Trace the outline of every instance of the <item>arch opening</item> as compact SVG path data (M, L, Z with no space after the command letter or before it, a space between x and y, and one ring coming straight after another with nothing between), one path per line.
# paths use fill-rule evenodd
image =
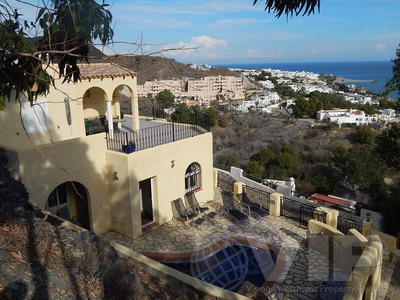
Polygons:
M121 129L123 120L124 118L126 121L125 114L133 116L132 102L134 101L133 96L133 92L131 88L127 85L122 84L118 86L114 89L112 103L113 115L122 122L118 122L117 127ZM130 122L126 123L123 124L129 126Z
M185 192L186 194L192 192L201 188L201 168L199 164L194 162L190 164L186 170L185 175Z
M97 87L93 87L85 91L83 98L83 110L85 126L86 135L94 134L107 131L107 106L106 104L107 100L107 96L105 91Z
M90 230L89 201L89 195L88 191L85 186L77 182L66 182L57 186L50 194L47 200L46 205L46 210L47 210L66 220L78 225L86 229Z

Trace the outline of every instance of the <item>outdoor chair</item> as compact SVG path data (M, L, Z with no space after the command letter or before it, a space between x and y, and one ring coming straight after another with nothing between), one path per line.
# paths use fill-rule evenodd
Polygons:
M252 212L258 217L264 217L268 215L268 212L264 209L262 208L261 204L256 203L251 201L247 195L246 193L241 193L237 195L242 205L248 209L250 217Z
M205 205L201 206L199 203L194 193L192 191L184 196L185 201L185 205L188 209L188 206L192 211L197 212L200 214L208 210L208 207L204 206Z
M248 220L248 216L247 216L239 210L235 208L234 201L232 197L224 197L223 200L223 204L221 207L221 209L225 210L230 216L234 218L234 219L237 223L241 223L246 221Z
M173 215L173 220L188 221L192 218L196 216L196 214L192 211L187 210L185 207L181 198L179 198L177 199L172 201L171 203Z

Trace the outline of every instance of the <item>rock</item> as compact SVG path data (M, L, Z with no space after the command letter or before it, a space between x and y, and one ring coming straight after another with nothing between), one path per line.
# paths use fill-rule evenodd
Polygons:
M57 288L61 290L65 290L68 289L68 285L65 281L65 280L56 276L52 273L48 273L48 280L54 284Z
M250 282L246 281L244 281L241 287L237 293L241 294L242 295L252 298L256 296L257 294L258 289L255 285Z

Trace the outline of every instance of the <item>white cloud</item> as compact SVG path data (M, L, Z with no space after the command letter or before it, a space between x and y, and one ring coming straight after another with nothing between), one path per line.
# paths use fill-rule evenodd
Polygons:
M170 44L163 48L166 49L177 48L183 50L176 50L170 51L165 55L175 57L186 58L191 57L216 58L221 57L224 51L228 46L227 41L220 39L216 39L206 35L192 37L188 42L181 41L175 44Z
M375 46L375 50L379 52L385 51L387 47L386 44L381 43L377 43Z
M322 49L317 48L313 48L312 50L311 48L311 54L315 55L319 55L328 53L329 52L325 49L321 48Z
M248 49L246 52L245 57L250 58L275 58L282 57L283 53L282 51L273 51L267 52L265 53L259 50L253 49Z

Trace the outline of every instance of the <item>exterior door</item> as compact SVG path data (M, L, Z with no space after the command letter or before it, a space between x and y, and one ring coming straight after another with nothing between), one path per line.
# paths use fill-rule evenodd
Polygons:
M146 226L154 221L153 216L153 212L152 193L151 178L147 179L139 182L139 187L141 195L141 212L142 226Z

